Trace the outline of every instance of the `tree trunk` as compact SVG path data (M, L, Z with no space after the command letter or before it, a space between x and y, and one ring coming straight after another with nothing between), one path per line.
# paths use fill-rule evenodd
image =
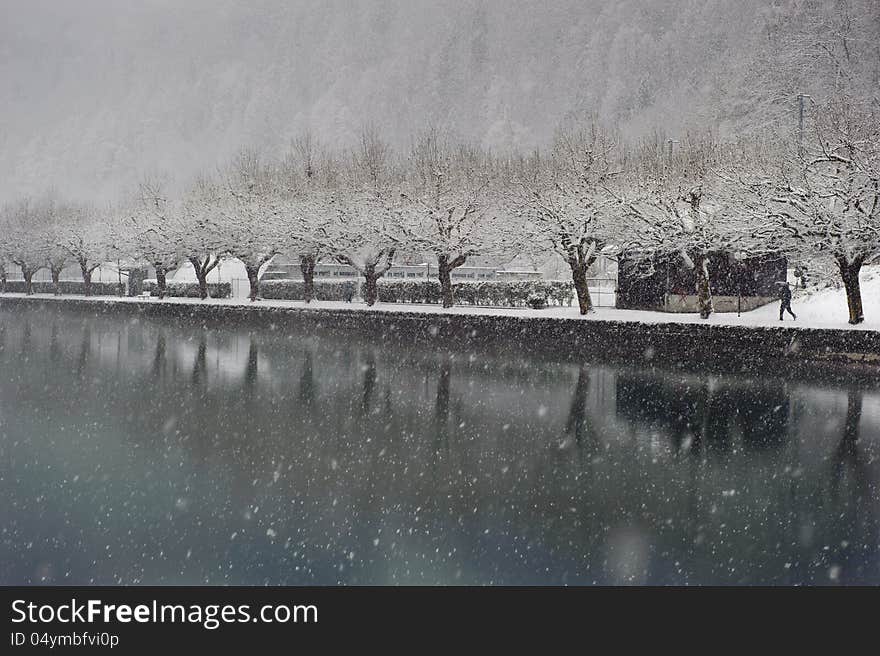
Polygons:
M166 289L167 285L166 278L166 269L160 265L155 266L156 271L157 289L159 300L163 299L166 295Z
M696 280L696 291L698 299L699 312L702 319L708 319L713 311L713 305L712 301L708 268L708 257L704 254L700 254L694 257L694 269Z
M209 297L208 287L207 276L200 268L196 273L197 278L199 286L199 297L202 301Z
M839 268L846 292L849 315L849 323L855 325L864 321L864 315L861 294L859 276L862 265L862 259L857 259L852 262L848 262L846 258L840 257L838 261Z
M314 273L317 261L314 255L303 255L300 259L300 266L303 277L304 285L303 291L304 295L304 299L306 303L310 303L314 298Z
M593 305L588 287L587 274L588 267L577 261L569 261L569 265L571 269L574 286L577 294L580 314L585 315L593 311Z
M250 287L250 299L252 303L259 298L259 266L245 265L247 275Z
M84 293L87 297L91 296L92 286L92 276L93 270L90 270L87 265L80 263L81 271L84 284Z
M6 293L7 289L7 272L6 268L4 264L0 263L0 293Z
M54 289L54 295L59 296L61 295L60 283L60 279L61 269L53 266L54 267L50 267L51 278L53 283Z
M21 267L24 280L25 284L25 291L26 295L33 295L33 283L32 279L35 272L25 267Z
M442 308L451 308L454 304L454 297L451 279L451 273L452 269L449 263L448 256L438 256L439 280L441 287Z
M207 274L206 268L202 264L198 258L190 258L190 262L192 263L199 286L199 296L202 301L209 297L208 291Z
M378 294L377 283L379 276L376 274L374 265L370 265L365 268L363 275L365 279L364 288L364 297L367 307L373 306L376 302Z
M451 279L451 272L466 263L467 255L463 254L459 254L453 258L448 254L438 255L438 263L439 279L441 286L442 308L450 308L455 304L454 291Z

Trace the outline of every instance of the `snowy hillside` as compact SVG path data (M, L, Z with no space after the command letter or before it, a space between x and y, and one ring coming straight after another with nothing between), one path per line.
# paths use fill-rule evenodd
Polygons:
M823 78L799 57L828 25L829 3L705 0L698 3L675 0L552 0L540 3L523 0L284 0L242 3L229 0L77 0L0 0L0 200L53 185L74 198L112 197L144 172L167 171L184 176L215 165L243 145L280 150L305 128L334 145L348 143L364 123L374 123L403 145L426 122L445 123L489 146L532 146L546 143L566 114L594 112L635 135L658 130L680 135L688 126L715 126L728 134L759 125L795 126L794 96L801 91L823 97ZM852 0L855 26L876 35L878 20L874 0Z

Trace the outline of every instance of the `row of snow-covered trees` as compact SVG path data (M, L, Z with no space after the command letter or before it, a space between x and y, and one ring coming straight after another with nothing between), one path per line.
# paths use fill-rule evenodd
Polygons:
M80 269L86 294L90 294L92 275L101 264L115 257L116 250L112 246L112 238L106 231L108 217L95 207L62 201L53 193L48 193L38 199L25 198L4 207L0 219L0 287L5 289L9 265L18 268L29 291L35 274L42 269L48 269L57 290L63 268L76 264Z
M375 129L365 129L353 148L334 151L305 136L297 140L285 157L273 160L248 150L182 189L157 177L146 179L124 202L103 208L66 203L49 194L7 205L0 220L0 274L17 265L28 285L37 269L49 268L56 283L64 265L78 264L88 293L91 273L101 262L122 259L154 266L160 295L164 295L166 273L191 262L204 299L208 293L208 274L227 256L244 262L254 299L259 297L260 269L279 252L299 256L308 301L312 299L315 264L325 259L349 264L363 277L365 301L371 306L377 299L377 283L401 253L430 257L437 268L444 307L454 304L451 272L476 255L556 252L569 266L582 314L592 310L586 274L598 256L620 256L649 266L659 256L676 256L694 272L702 317L711 315L711 253L780 254L819 270L825 262L836 266L847 293L850 323L864 320L858 279L861 266L880 255L880 125L877 101L860 102L842 97L814 109L805 139L763 138L723 141L711 133L686 135L675 147L660 137L632 144L595 123L569 124L546 152L494 154L436 127L423 131L404 152L395 151Z
M268 161L255 152L244 152L211 176L201 177L186 194L170 198L162 185L149 180L141 185L137 206L121 221L123 235L131 238L131 255L155 266L160 290L164 287L164 273L187 259L193 266L204 296L207 292L207 276L225 256L237 258L245 265L253 299L259 296L259 273L264 264L280 252L299 256L308 302L313 298L314 270L319 261L331 259L352 266L364 279L365 301L371 306L377 298L377 282L389 269L400 252L432 255L439 268L446 306L453 304L450 272L476 253L487 253L502 247L502 241L491 236L496 223L494 188L496 161L480 149L455 141L435 128L422 133L405 156L396 155L375 130L364 130L356 147L347 152L332 152L305 136L297 140L286 157L279 161Z
M782 255L817 272L835 267L846 291L850 324L864 321L859 275L864 264L880 257L880 100L873 98L861 102L842 94L825 104L812 107L810 130L796 140L775 135L723 142L710 133L687 136L673 152L673 143L654 138L630 148L597 126L561 133L546 161L539 156L518 159L503 186L510 213L522 219L509 224L535 246L555 249L570 265L582 314L592 309L585 273L599 253L643 263L646 273L658 257L676 256L693 272L701 316L706 319L713 311L711 294L712 252L742 253L747 256Z

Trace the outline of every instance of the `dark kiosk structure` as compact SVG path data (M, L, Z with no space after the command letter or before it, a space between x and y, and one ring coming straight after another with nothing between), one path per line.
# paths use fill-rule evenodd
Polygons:
M622 256L619 261L616 308L677 312L699 312L695 272L685 265L681 256L676 253L648 259ZM787 280L787 259L780 255L750 256L719 251L708 254L708 264L710 287L715 312L731 312L751 310L778 299L779 285Z

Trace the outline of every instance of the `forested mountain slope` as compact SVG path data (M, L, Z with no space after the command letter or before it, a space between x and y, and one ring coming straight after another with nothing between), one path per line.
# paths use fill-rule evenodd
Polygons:
M833 92L839 76L828 62L858 52L859 85L876 94L880 10L875 0L650 0L253 0L139 0L0 0L0 200L49 185L75 197L111 197L147 170L164 170L184 177L211 166L244 145L283 151L293 136L307 129L330 144L345 144L368 121L402 144L427 121L446 124L488 146L529 148L545 144L565 115L594 113L634 136L660 130L673 136L693 127L711 127L727 134L767 127L790 129L796 124L796 93L805 92L819 98Z

